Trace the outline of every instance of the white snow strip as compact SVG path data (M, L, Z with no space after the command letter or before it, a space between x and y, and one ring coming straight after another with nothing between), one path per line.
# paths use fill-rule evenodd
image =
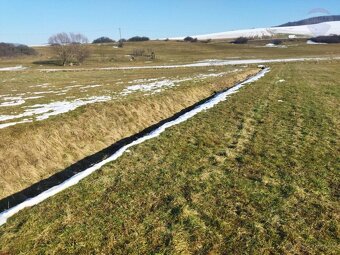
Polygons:
M308 40L306 43L310 45L324 45L328 43L318 43L311 40Z
M38 95L43 94L51 94L60 93L57 91L43 91L39 92L33 92L32 94Z
M44 96L32 96L24 98L25 100L34 99L44 98Z
M25 100L21 97L4 97L3 100L7 101L2 103L1 102L0 107L16 106L21 105L25 103Z
M21 65L13 67L8 67L0 68L0 71L19 71L27 69L28 68Z
M62 191L70 187L76 185L80 181L99 169L106 164L113 161L122 156L124 152L128 150L129 148L142 143L147 140L149 140L158 136L162 133L168 128L172 126L177 125L191 118L200 112L209 109L213 107L220 102L225 101L228 97L230 95L235 93L241 88L247 84L255 81L263 77L268 71L269 73L269 68L263 70L259 73L253 77L242 83L238 84L232 88L226 91L216 95L216 96L204 103L198 106L192 110L180 116L176 119L168 122L146 135L126 145L120 149L108 158L75 175L62 183L51 188L32 198L30 198L23 202L5 211L0 214L0 226L6 223L7 219L17 213L24 208L29 207L36 205Z
M276 45L272 43L268 43L270 44L266 44L265 47L272 48L287 48L287 46L283 45Z
M40 84L28 86L32 88L35 87L40 87L45 88L49 86L51 84L47 83L43 83L45 84Z
M0 129L5 128L11 126L15 126L13 125L24 123L31 122L30 120L26 119L25 120L17 122L13 122L2 124L0 124Z
M85 85L87 86L83 86L79 89L82 90L90 88L101 87L104 85Z

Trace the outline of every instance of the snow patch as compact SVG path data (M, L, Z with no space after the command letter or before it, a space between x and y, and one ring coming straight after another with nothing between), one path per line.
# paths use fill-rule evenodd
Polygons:
M78 99L71 101L63 101L53 102L46 104L38 104L30 106L24 107L27 109L23 113L15 115L0 115L0 121L5 121L27 117L31 117L24 122L32 122L34 119L39 121L47 119L47 118L74 110L78 107L99 102L103 102L111 100L111 96L94 96L84 99ZM8 123L4 123L0 128L8 127L5 125L15 125ZM24 123L22 122L18 122L14 124L20 123Z
M21 65L13 67L8 67L0 68L0 71L19 71L27 69L28 68Z
M0 104L0 108L1 107L16 106L21 105L25 103L25 100L21 97L5 97L2 99L8 102L4 102Z
M328 43L318 43L311 40L308 40L306 43L310 45L324 45Z

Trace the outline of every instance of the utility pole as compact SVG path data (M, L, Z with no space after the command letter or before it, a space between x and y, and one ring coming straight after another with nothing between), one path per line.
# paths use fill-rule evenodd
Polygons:
M119 48L122 48L123 47L123 43L121 33L121 28L119 28L119 35L120 39L118 45Z

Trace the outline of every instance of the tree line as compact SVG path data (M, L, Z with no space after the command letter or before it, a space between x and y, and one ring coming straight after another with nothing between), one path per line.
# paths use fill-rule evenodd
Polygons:
M12 57L26 55L36 55L37 53L34 49L25 45L20 44L18 45L7 43L0 43L0 57Z

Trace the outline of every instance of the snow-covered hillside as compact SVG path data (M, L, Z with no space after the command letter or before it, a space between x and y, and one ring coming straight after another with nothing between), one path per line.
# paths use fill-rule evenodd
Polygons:
M327 22L311 25L296 26L286 27L281 27L261 28L240 30L209 34L203 35L199 35L191 36L200 40L213 39L229 39L241 37L247 37L251 38L256 37L273 36L279 34L295 35L312 37L313 36L327 35L336 34L340 35L340 21L336 21L332 22ZM178 37L176 38L170 38L173 40L181 40L185 37Z

